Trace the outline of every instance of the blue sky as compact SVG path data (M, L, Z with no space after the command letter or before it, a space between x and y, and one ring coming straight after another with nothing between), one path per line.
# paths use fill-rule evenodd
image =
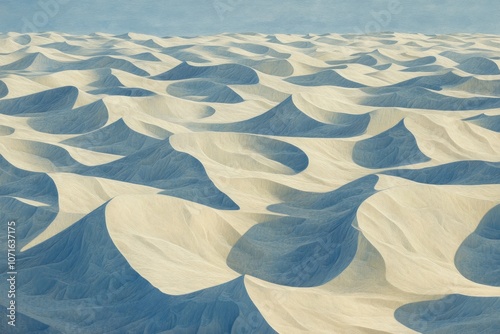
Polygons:
M19 31L54 31L81 34L94 32L123 33L129 31L164 36L188 36L213 34L225 32L297 33L299 34L332 32L337 33L390 31L405 32L417 32L429 34L463 32L500 34L500 0L445 0L441 1L415 0L292 0L284 1L262 0L104 0L0 0L0 32Z

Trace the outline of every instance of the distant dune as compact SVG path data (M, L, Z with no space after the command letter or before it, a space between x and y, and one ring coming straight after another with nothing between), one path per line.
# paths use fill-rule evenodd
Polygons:
M1 321L0 333L487 333L500 334L500 37L491 35L434 35L387 33L376 35L292 35L228 34L190 38L149 36L131 33L118 36L98 33L86 36L46 33L25 35L11 33L0 35L0 206L3 221L16 220L17 260L17 323L15 329ZM0 233L2 253L7 247L7 234ZM2 283L9 277L3 261L0 274ZM2 295L0 303L5 310L8 302Z

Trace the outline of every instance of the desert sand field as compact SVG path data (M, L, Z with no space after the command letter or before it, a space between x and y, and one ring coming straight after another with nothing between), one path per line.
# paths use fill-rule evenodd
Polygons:
M54 33L22 34L0 34L0 206L3 222L16 221L17 327L19 333L487 333L500 334L500 36L467 34L441 35L386 33L370 35L293 35L227 34L189 38L99 34L81 36ZM10 278L3 261L0 280ZM7 248L7 234L1 234L2 250Z

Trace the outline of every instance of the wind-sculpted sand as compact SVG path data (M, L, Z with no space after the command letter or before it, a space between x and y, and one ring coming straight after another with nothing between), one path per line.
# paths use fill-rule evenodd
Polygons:
M500 333L500 37L491 35L433 35L384 33L370 36L229 34L191 38L95 34L84 36L49 33L24 35L13 33L0 35L0 206L3 222L15 219L17 240L17 333ZM2 249L6 249L7 235L0 233ZM7 269L2 267L1 281L6 281Z

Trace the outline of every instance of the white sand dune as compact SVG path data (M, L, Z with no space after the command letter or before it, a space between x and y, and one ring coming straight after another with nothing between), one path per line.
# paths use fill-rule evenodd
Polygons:
M177 333L429 333L500 333L500 209L500 37L489 35L437 35L387 33L363 36L330 34L304 35L226 34L188 38L158 37L132 33L117 36L100 33L83 36L53 33L0 35L0 206L5 220L17 220L19 274L25 281L19 288L20 311L25 333L36 331L98 333Z

